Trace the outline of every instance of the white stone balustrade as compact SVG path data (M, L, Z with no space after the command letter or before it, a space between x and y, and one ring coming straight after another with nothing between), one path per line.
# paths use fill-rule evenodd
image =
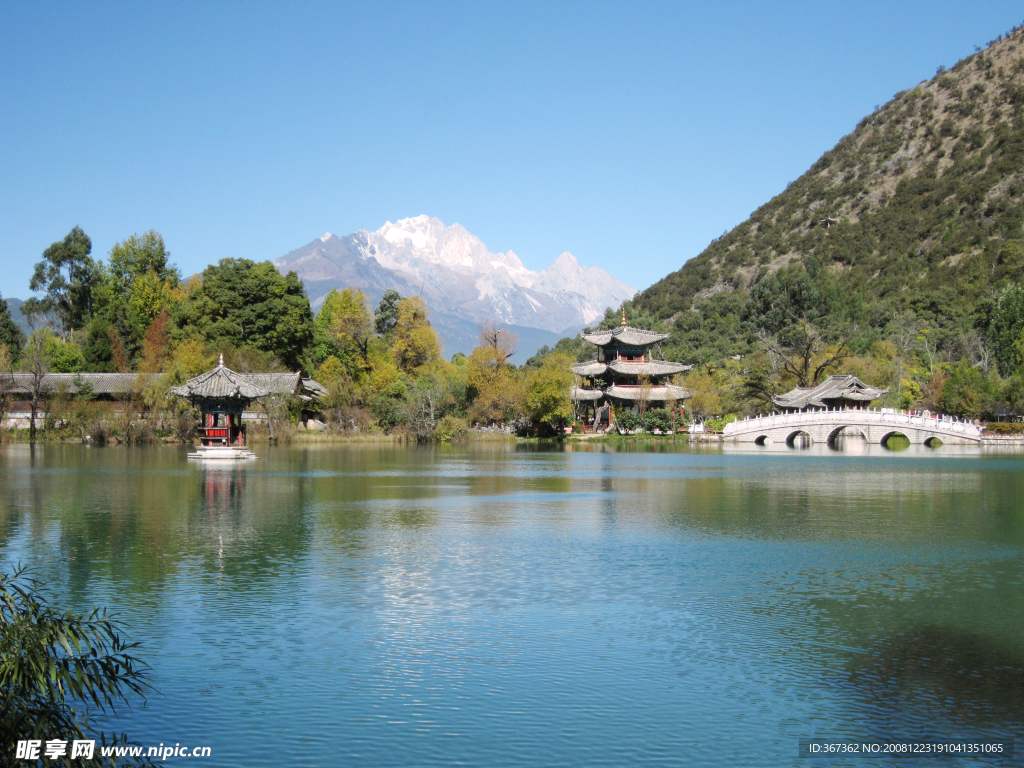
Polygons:
M891 409L820 409L800 412L766 414L726 424L722 438L739 442L791 442L801 433L808 435L814 442L830 442L845 429L859 431L870 443L884 443L892 434L902 434L915 444L927 443L937 438L943 443L979 443L982 437L982 430L970 422L952 416L911 414Z

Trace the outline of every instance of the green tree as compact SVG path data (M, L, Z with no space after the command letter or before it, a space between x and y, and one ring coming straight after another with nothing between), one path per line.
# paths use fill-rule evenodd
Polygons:
M352 377L357 378L369 366L369 345L374 333L374 321L369 311L365 292L348 286L340 292L334 289L329 292L314 323L314 357L319 364L333 356L342 362Z
M569 395L575 378L570 366L576 361L565 353L553 353L546 356L538 368L531 369L527 375L525 405L532 422L553 432L557 432L563 428L572 417L573 411Z
M479 346L473 350L466 364L467 396L472 402L470 416L480 423L508 423L516 420L525 413L526 388L524 378L515 367L503 362L504 354L490 346Z
M1008 284L999 294L996 299L988 308L986 320L987 336L993 347L994 356L1000 373L1004 376L1010 376L1024 360L1014 346L1024 330L1024 288L1017 284Z
M123 241L114 244L110 252L108 263L106 267L107 277L114 291L122 295L131 295L137 280L151 273L160 281L170 283L172 287L180 283L180 273L176 266L169 262L170 253L166 249L162 236L153 229L141 235L134 234Z
M80 346L72 342L68 342L52 334L46 334L44 344L44 353L49 361L49 370L58 373L69 373L81 371L85 364L85 360Z
M377 333L383 336L390 334L397 324L398 320L399 305L402 300L401 295L396 291L392 289L388 289L384 293L374 314L375 322L375 329Z
M954 366L942 389L939 403L943 411L950 414L972 418L978 418L989 410L991 389L987 380L979 369L962 361Z
M111 336L109 332L111 325L104 317L95 317L88 325L86 339L83 350L85 365L90 372L111 372L115 370L113 359L113 350Z
M39 584L22 567L10 573L0 573L0 701L0 737L4 743L0 766L26 765L24 761L14 761L12 753L16 740L97 739L103 744L124 743L125 736L107 735L96 729L96 716L109 717L130 704L132 697L144 697L149 688L147 665L133 654L139 643L125 641L123 625L101 608L84 615L58 610L47 601ZM76 766L114 764L109 758L102 758L97 748L93 760L73 761Z
M135 359L141 355L145 334L160 315L184 296L178 269L170 262L163 238L159 233L151 230L141 235L135 234L112 247L107 265L101 265L101 279L96 291L96 312L114 327L129 357Z
M0 422L6 417L8 409L15 397L15 383L13 375L14 367L14 361L11 355L8 347L4 344L0 343Z
M291 371L308 368L305 355L313 337L313 320L310 306L301 282L293 271L283 277L269 261L258 263L245 259L225 259L203 270L201 283L172 309L169 337L179 342L189 338L200 339L208 345L249 346L276 355Z
M391 349L398 367L405 372L426 364L438 358L442 352L440 342L427 317L427 307L421 297L404 298L399 302L396 323L391 332Z
M74 227L64 240L53 244L43 252L43 259L36 264L29 286L33 292L43 292L43 298L32 297L23 303L22 310L26 315L39 316L54 313L61 324L61 334L65 339L69 338L72 331L83 327L90 319L93 309L93 291L99 281L100 273L94 261L90 256L92 247L90 238L78 227Z
M19 357L25 342L25 335L12 318L6 302L0 294L0 344L6 347L10 356L15 360Z

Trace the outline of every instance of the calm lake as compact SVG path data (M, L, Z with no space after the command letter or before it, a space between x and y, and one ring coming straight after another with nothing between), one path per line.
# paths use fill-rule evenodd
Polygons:
M227 466L186 461L184 447L90 448L77 445L0 445L0 561L33 565L57 602L81 610L104 604L129 621L159 692L116 723L140 744L209 745L213 757L166 761L207 766L544 766L1017 765L1024 762L1024 456L949 448L756 449L488 444L449 448L397 448L389 446L257 447L259 460ZM1017 739L1016 758L799 759L800 738Z

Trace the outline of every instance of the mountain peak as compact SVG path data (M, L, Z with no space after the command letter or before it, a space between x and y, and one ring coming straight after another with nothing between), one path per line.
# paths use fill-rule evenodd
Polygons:
M548 269L554 269L556 268L561 271L568 270L577 270L580 266L578 261L572 253L568 251L561 253Z
M449 226L437 218L421 215L387 222L375 232L359 231L343 238L329 234L275 261L279 270L297 270L315 306L331 288L353 285L376 297L392 286L401 293L420 292L432 313L459 318L459 322L479 323L498 318L499 322L556 332L591 323L603 316L606 307L616 306L633 295L636 290L596 267L585 270L571 253L565 251L542 273L527 269L512 250L492 254L481 240L457 223Z

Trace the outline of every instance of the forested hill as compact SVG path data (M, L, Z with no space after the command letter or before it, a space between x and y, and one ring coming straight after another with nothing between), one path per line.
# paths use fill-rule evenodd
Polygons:
M631 307L636 319L654 322L674 334L665 354L689 362L713 362L754 348L759 317L749 298L763 280L783 281L806 265L825 276L838 293L843 313L859 328L854 344L864 349L881 337L894 313L910 312L945 345L978 322L979 305L1009 281L1020 282L1024 270L1024 31L1017 29L932 79L899 94L868 117L787 188L681 268L636 296Z

